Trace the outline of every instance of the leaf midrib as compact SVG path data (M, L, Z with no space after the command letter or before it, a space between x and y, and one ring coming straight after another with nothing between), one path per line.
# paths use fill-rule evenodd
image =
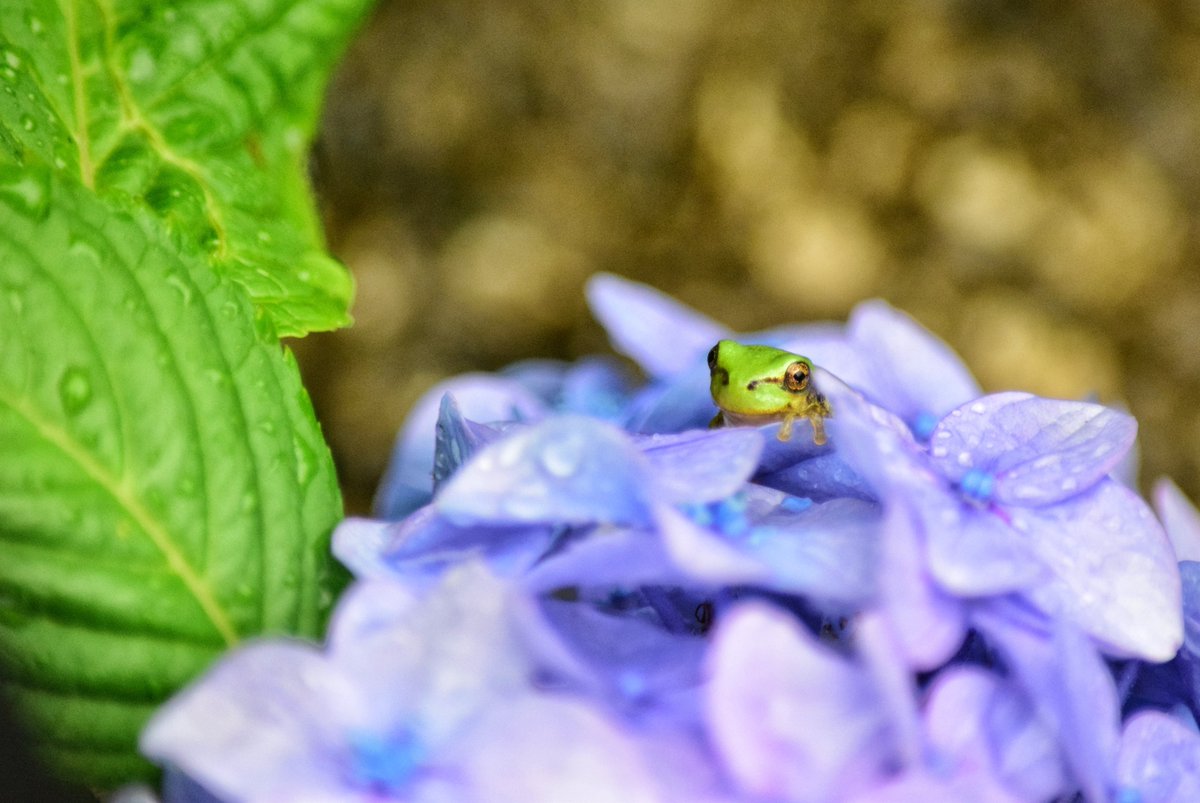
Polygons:
M143 504L129 484L120 480L109 472L59 426L39 415L38 411L20 399L12 397L0 389L0 401L26 420L46 442L50 443L82 470L118 504L137 524L165 558L168 568L178 576L195 599L227 646L233 647L240 639L225 609L217 600L209 584L195 569L176 546L167 527Z

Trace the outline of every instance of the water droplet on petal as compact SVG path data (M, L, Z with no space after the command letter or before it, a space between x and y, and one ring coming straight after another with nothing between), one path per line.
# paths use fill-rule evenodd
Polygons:
M983 414L987 409L985 404L981 402L976 402L969 407L972 413L979 414Z
M91 381L85 369L78 367L71 367L65 371L59 381L58 387L60 399L66 412L70 415L78 415L90 402L93 394Z
M1068 492L1076 490L1078 487L1078 481L1073 477L1067 477L1062 482L1060 487L1063 491Z
M932 449L932 455L936 458L942 458L946 456L948 452L947 448L943 446L937 446Z
M581 439L574 437L568 437L563 439L545 444L539 455L539 461L543 469L552 476L560 478L566 478L577 472L584 456L584 445Z
M957 456L957 461L960 466L966 467L972 465L972 457L970 453L966 451L962 451Z

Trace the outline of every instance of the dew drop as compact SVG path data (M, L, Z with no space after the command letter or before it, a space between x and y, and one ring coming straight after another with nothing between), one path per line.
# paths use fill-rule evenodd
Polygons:
M66 160L61 157L56 157L54 160L54 165L57 169L61 170L65 168L67 164Z
M266 244L271 242L272 238L269 232L260 229L257 233L257 238L260 243Z
M32 33L39 36L45 31L44 24L40 18L33 15L28 15L28 21L29 27Z
M942 458L946 456L948 452L947 448L944 446L935 446L932 450L933 457L938 458Z
M936 433L935 437L939 439L947 439L951 437L952 433L948 430L942 429Z
M559 478L568 478L577 472L583 459L584 444L579 438L570 437L565 439L551 442L546 444L539 454L539 462L542 467L549 475Z
M9 304L15 314L20 315L24 310L24 299L21 293L17 290L14 289L9 291L7 295Z
M970 408L971 412L978 414L983 414L986 410L986 405L981 402L977 402L972 404Z
M970 466L972 463L972 458L970 453L966 451L962 451L957 456L957 461L960 466Z
M10 67L0 68L0 73L6 80L11 81L15 80L16 76L16 72Z
M172 273L166 277L166 282L179 292L184 305L190 304L193 294L192 289L189 285L183 278L176 274Z
M69 415L77 415L85 409L93 397L92 384L85 369L78 367L71 367L64 372L58 383L59 396L64 408Z
M1076 490L1078 487L1078 481L1073 477L1067 477L1062 482L1060 486L1062 491L1068 492Z
M14 51L8 50L5 54L4 58L5 62L10 68L17 69L21 67L22 61L20 57Z
M49 173L45 171L29 171L21 174L19 178L0 186L0 196L13 204L17 211L39 219L46 213L49 193Z
M36 128L36 124L33 118L28 115L21 115L21 124L23 129L28 132L32 132Z
M301 487L307 486L317 472L317 457L309 445L297 436L293 436L293 449L296 462L296 476Z

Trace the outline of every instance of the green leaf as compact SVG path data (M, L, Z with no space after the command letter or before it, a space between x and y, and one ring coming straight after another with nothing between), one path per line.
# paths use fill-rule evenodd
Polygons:
M304 168L324 83L347 38L369 4L368 0L189 0L166 3L149 0L3 0L0 11L0 163L42 162L70 175L108 200L148 211L167 225L182 248L204 254L218 270L245 288L256 307L282 337L345 326L352 285L348 273L325 254Z
M332 597L328 536L341 511L332 463L292 359L266 327L257 325L247 295L195 255L182 254L153 218L117 210L60 170L0 166L0 501L0 661L12 666L11 688L57 765L92 784L109 785L150 771L136 754L136 734L154 707L238 640L259 632L317 635Z

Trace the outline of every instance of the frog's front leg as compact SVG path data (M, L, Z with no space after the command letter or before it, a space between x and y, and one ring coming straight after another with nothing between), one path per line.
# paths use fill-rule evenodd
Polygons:
M781 425L777 435L778 440L786 442L790 440L793 424L795 417L793 414L788 414L783 417Z
M724 425L724 419L722 411L718 410L715 416L709 421L708 428L711 429L718 428Z
M813 441L816 446L824 446L827 442L827 437L823 422L823 417L819 414L815 414L809 416L813 431Z

